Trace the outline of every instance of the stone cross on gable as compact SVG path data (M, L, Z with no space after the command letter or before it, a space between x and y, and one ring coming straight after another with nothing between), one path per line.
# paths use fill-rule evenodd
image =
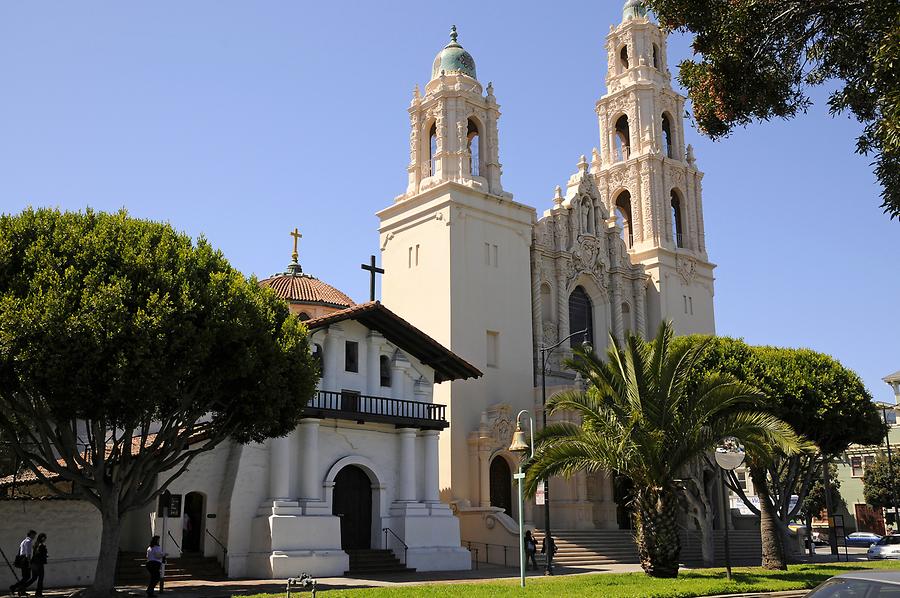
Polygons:
M374 255L370 255L370 264L361 264L361 269L366 270L370 272L370 301L376 301L375 284L376 274L384 274L385 270L381 268L376 267L376 259Z

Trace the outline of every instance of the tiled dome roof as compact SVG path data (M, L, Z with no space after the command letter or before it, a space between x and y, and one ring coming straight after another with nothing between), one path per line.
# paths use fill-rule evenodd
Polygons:
M289 271L259 281L260 285L272 288L279 297L290 302L321 304L343 308L351 307L356 305L347 295L328 284L316 278L293 269L289 267Z
M438 78L442 72L447 75L456 74L464 74L476 80L476 69L474 60L469 52L466 51L457 41L457 33L455 25L451 28L451 42L440 51L433 62L432 75L432 79Z

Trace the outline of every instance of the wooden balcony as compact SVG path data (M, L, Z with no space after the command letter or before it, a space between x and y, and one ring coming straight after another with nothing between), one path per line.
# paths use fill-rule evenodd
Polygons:
M303 416L326 419L331 418L349 420L362 424L367 422L392 424L399 428L407 427L428 430L442 430L450 425L445 418L446 406L437 404L363 395L355 392L317 391L315 395L304 408Z

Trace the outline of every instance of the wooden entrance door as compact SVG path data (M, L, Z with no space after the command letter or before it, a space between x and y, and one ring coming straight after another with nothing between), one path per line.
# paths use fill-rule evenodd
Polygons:
M506 460L502 457L497 456L490 464L490 502L491 506L503 508L506 513L512 517L512 480L510 468Z
M343 550L364 549L371 549L372 507L372 483L367 474L359 467L350 465L343 468L337 475L335 479L333 493L333 514L341 518L341 546Z

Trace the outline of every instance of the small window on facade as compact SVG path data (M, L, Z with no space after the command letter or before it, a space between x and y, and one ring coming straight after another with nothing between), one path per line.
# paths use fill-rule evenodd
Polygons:
M468 120L467 141L467 148L470 158L470 171L472 176L480 176L480 140L478 128L475 122L471 119Z
M499 333L495 331L487 331L486 336L486 365L489 367L498 367L499 351Z
M864 471L867 469L875 463L875 457L870 455L863 457L863 465Z
M354 341L345 341L345 371L350 372L358 372L358 343Z
M742 490L747 491L747 474L745 470L738 470L736 474L738 481L739 486Z
M855 456L850 459L852 473L852 477L862 477L863 473L863 464L862 457Z
M684 244L682 218L680 199L676 191L672 190L671 195L671 199L673 235L673 240L675 241L676 247L683 248Z
M667 157L674 158L673 146L671 132L671 126L670 121L667 115L663 114L662 117L663 149Z
M391 387L391 364L389 356L382 355L380 358L380 387Z
M322 374L323 372L323 350L320 344L314 344L313 347L312 356L315 361L318 365L319 373Z
M575 347L585 342L587 342L593 345L593 319L592 302L584 289L579 285L571 294L569 298L569 317L570 331L575 332L586 330L584 334L575 334L570 341L570 346Z
M623 46L620 52L620 59L623 71L629 68L628 50L627 46Z
M551 289L548 284L542 284L540 290L541 304L542 320L545 322L550 322L554 320L553 315L553 310Z
M305 312L301 312L298 314L298 318L302 321L306 321L310 319L310 316Z
M631 310L629 303L623 303L621 307L622 311L622 316L624 332L629 333L633 333L633 326Z
M622 236L628 248L632 247L634 242L632 224L632 210L630 198L630 193L627 191L623 191L616 197L616 210L617 222L622 228Z
M431 127L429 134L429 169L430 176L434 176L436 173L436 158L435 158L437 151L437 139L436 122Z
M657 44L653 44L652 49L652 57L653 67L657 69L661 68L660 67L659 58L659 52Z
M615 147L616 161L623 161L628 159L630 155L630 134L629 123L627 115L622 115L617 119L615 127Z

